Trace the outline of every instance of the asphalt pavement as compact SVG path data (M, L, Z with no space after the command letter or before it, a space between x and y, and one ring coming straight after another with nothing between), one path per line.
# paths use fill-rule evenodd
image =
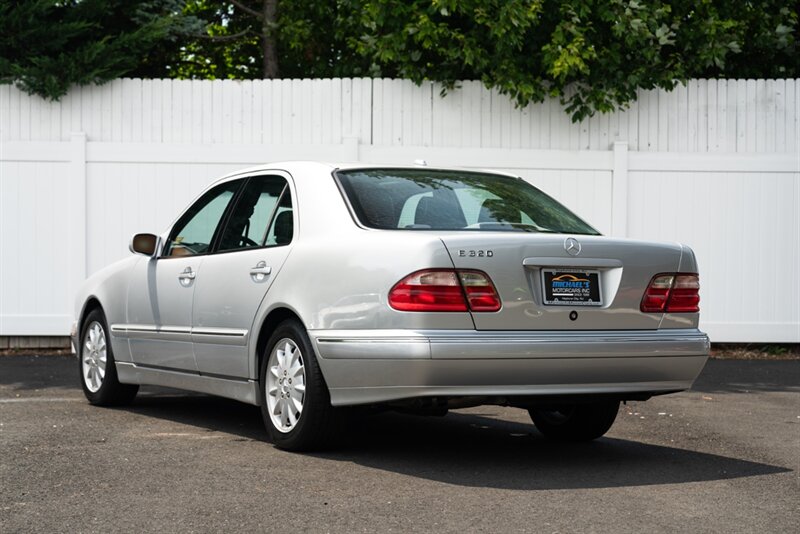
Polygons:
M280 451L267 442L257 408L227 400L157 388L143 388L132 406L114 409L91 407L79 389L76 362L70 357L0 356L0 532L109 532L116 531L209 532L246 530L264 532L797 532L800 514L800 361L710 361L693 390L622 406L616 423L606 437L584 445L553 444L536 432L524 411L490 406L452 412L443 418L386 413L357 419L343 448L329 453L296 454Z

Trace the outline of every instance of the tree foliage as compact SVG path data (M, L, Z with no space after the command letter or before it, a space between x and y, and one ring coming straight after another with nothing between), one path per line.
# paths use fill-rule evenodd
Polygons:
M365 0L359 9L362 34L349 37L348 43L362 56L369 56L375 73L409 78L418 82L432 78L452 88L458 80L476 79L513 97L520 106L558 95L575 120L597 111L610 111L634 100L637 88L673 88L677 82L693 77L783 77L800 75L796 42L799 5L777 0L750 1L667 0Z
M438 81L451 90L461 80L477 80L512 97L521 106L556 95L575 120L624 106L635 98L637 89L666 88L693 77L800 77L800 55L797 44L799 2L795 0L459 0L45 0L16 1L0 0L0 18L6 30L0 36L0 82L15 81L28 91L53 97L63 94L70 83L100 82L122 75L191 78L223 78L379 76Z
M167 0L0 0L0 20L4 30L0 34L0 83L15 83L25 91L54 99L63 96L72 84L102 83L111 79L132 73L157 74L163 70L161 65L165 58L159 55L159 48L176 40L178 35L189 32L184 26L188 19L180 16L181 2Z
M462 80L477 80L510 96L521 106L557 96L576 121L596 111L607 112L634 101L638 89L673 88L676 83L694 77L800 77L800 62L796 42L799 4L780 0L745 1L735 0L334 0L326 2L280 1L273 36L277 43L281 77L382 76L443 82L446 91ZM252 28L245 40L229 43L196 39L187 48L192 60L201 59L217 77L259 77L257 43L260 38L252 16L240 8L242 3L256 0L225 2L189 0L186 12L202 15L208 34L232 36L245 27ZM191 64L176 73L180 76L195 77L208 74ZM225 6L211 11L208 6ZM206 6L201 14L195 7Z

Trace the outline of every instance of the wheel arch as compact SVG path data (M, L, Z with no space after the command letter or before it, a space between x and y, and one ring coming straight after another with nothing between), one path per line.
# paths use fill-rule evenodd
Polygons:
M266 345L275 329L283 322L288 319L294 319L300 322L305 329L307 327L296 311L285 305L279 305L269 311L261 323L256 341L252 362L251 373L258 381L259 372L261 361L265 354Z
M79 315L77 325L79 334L82 334L83 324L88 314L95 310L95 309L99 309L105 317L105 311L99 299L94 295L89 295L84 302L83 306Z

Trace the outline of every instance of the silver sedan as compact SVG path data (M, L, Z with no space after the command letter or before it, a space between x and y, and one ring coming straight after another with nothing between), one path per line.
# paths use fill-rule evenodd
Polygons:
M333 443L351 406L364 405L441 414L452 408L494 403L528 410L537 429L549 438L582 441L600 437L613 425L620 402L688 389L703 368L709 349L708 337L698 330L699 282L695 257L689 246L604 237L567 208L517 176L467 170L290 162L267 165L232 174L211 185L161 234L136 234L130 243L131 256L93 275L78 292L73 337L84 392L93 405L131 403L142 383L215 394L260 406L268 432L276 446L292 450L320 449Z

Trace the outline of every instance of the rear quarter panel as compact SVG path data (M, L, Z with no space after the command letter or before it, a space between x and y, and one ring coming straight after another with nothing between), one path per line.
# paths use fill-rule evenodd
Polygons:
M301 162L286 168L295 184L297 217L292 251L270 290L256 320L256 327L269 312L277 307L285 307L295 311L309 330L334 329L451 328L458 329L474 327L469 313L419 313L399 312L388 307L388 291L404 276L423 268L453 268L453 263L441 239L432 233L371 230L359 227L354 220L332 175L333 167Z
M474 325L469 313L417 313L401 312L388 307L388 293L395 284L406 275L423 268L453 268L452 260L439 238L418 233L371 231L356 229L335 242L328 239L304 239L297 243L269 294L270 308L285 305L297 312L309 330L386 329L411 329L430 328L453 329L473 329Z

